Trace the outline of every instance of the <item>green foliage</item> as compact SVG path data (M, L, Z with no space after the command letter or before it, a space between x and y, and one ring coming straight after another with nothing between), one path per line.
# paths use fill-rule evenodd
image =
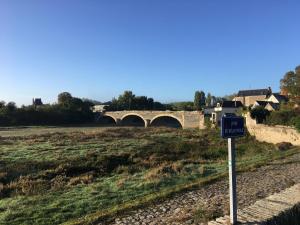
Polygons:
M212 123L210 119L210 117L205 117L204 120L205 127L210 129L212 127Z
M118 97L118 99L114 98L113 99L111 103L112 104L105 108L109 111L128 110L166 110L166 106L159 102L154 102L153 98L149 98L146 96L136 96L131 92L133 91L125 91L123 94Z
M300 134L300 115L298 115L298 116L293 118L292 121L293 124Z
M294 125L293 120L293 118L297 116L297 113L293 110L282 110L278 111L275 111L271 112L269 116L267 117L266 122L267 124L272 125L279 125L292 126Z
M169 104L169 108L171 108L171 110L178 111L193 111L194 109L194 103L192 102L188 102L189 101L185 102L174 102Z
M260 123L264 122L269 114L271 113L263 107L259 106L257 107L256 107L252 109L251 108L250 115L252 119L256 119L257 122Z
M19 108L16 107L15 103L11 102L7 103L6 105L2 102L0 106L0 126L30 125L54 125L69 124L86 123L94 121L94 115L91 109L92 104L90 102L84 101L78 98L72 97L70 93L65 92L58 95L58 104L37 106L23 106Z
M202 91L197 91L195 92L194 101L194 106L195 110L201 110L203 106L205 106L206 99L205 97L205 93Z
M291 100L292 101L298 104L300 103L300 66L295 67L295 71L290 71L285 74L283 78L280 82L281 92L289 96Z
M209 93L208 92L205 102L206 102L206 106L211 106L212 104L211 105L212 101L212 95Z
M67 92L62 92L64 93L60 93L58 96L58 104L63 105L68 107L71 103L72 105L72 102L73 98L71 94Z
M206 223L212 220L222 216L223 214L224 216L224 212L222 212L220 208L216 205L212 205L208 207L203 204L199 206L198 206L197 210L194 213L194 220L198 223Z
M4 107L5 107L6 103L4 101L0 101L0 109Z

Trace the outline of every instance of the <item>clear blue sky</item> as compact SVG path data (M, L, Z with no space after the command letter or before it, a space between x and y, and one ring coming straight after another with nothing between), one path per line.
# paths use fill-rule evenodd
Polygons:
M236 92L240 89L272 87L275 91L279 89L279 81L285 72L294 69L300 62L300 19L299 15L300 1L264 0L241 1L217 0L69 0L34 1L30 0L0 0L0 99L7 101L11 100L19 104L30 104L32 97L41 97L44 102L54 102L58 93L67 91L78 97L86 97L103 101L110 100L113 96L117 96L125 90L131 90L138 95L146 95L162 102L185 100L193 100L194 90L203 90L219 96Z

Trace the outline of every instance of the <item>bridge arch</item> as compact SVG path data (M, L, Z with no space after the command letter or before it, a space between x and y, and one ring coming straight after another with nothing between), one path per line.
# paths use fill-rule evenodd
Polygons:
M147 126L147 122L140 114L136 113L128 113L124 115L121 118L121 122L123 126L127 126L125 125L132 126L141 126L145 127Z
M156 116L150 121L150 126L164 126L178 128L183 128L183 122L177 117L173 115L169 114L160 114Z
M105 115L102 116L97 119L99 120L97 120L99 124L106 125L117 125L117 120L114 116L105 114Z

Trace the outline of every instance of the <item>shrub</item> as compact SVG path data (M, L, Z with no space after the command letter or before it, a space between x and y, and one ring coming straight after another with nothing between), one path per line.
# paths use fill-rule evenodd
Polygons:
M294 117L292 120L292 122L295 127L298 131L299 133L300 131L300 116L296 116L298 117Z
M210 117L205 117L204 119L204 123L206 128L211 128L212 127L212 123L210 119Z
M66 184L66 181L67 179L65 175L59 175L55 177L51 180L51 189L55 190L59 190L63 189Z
M214 204L213 204L209 206L203 204L199 206L198 206L197 210L194 213L194 220L198 223L206 223L209 221L219 217L223 215L223 212Z
M144 176L145 180L150 181L159 180L164 177L169 177L176 174L177 173L172 166L166 163L161 164L161 165L147 171L147 172Z
M283 142L276 144L277 148L281 151L285 151L290 149L293 145L289 142Z
M86 173L88 174L84 174L80 176L71 178L69 182L68 181L68 185L86 184L88 184L92 183L92 182L94 178L94 174L92 173Z
M50 188L49 184L46 180L38 179L36 180L28 176L20 176L19 180L16 182L12 182L8 185L9 187L9 189L14 190L16 193L26 195L32 195L44 193Z
M269 117L270 112L264 108L260 106L258 107L257 107L251 110L250 113L251 118L256 120L258 124L259 123L263 123L266 119L268 115Z
M280 111L273 111L267 118L266 123L270 125L279 125L292 126L293 124L293 118L296 117L296 112L292 110L284 110Z

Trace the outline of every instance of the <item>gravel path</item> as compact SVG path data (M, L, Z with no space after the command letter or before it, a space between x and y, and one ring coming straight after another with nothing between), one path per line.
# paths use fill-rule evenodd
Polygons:
M200 189L178 194L169 199L151 206L133 211L125 215L116 218L112 224L144 225L149 224L153 225L170 224L200 224L194 220L195 211L200 205L212 210L221 212L221 214L228 214L228 179L224 179L202 187ZM259 199L263 198L287 188L297 183L300 183L300 153L299 153L280 161L275 161L270 165L261 167L253 171L238 174L237 178L238 200L238 207L241 209L254 203Z

